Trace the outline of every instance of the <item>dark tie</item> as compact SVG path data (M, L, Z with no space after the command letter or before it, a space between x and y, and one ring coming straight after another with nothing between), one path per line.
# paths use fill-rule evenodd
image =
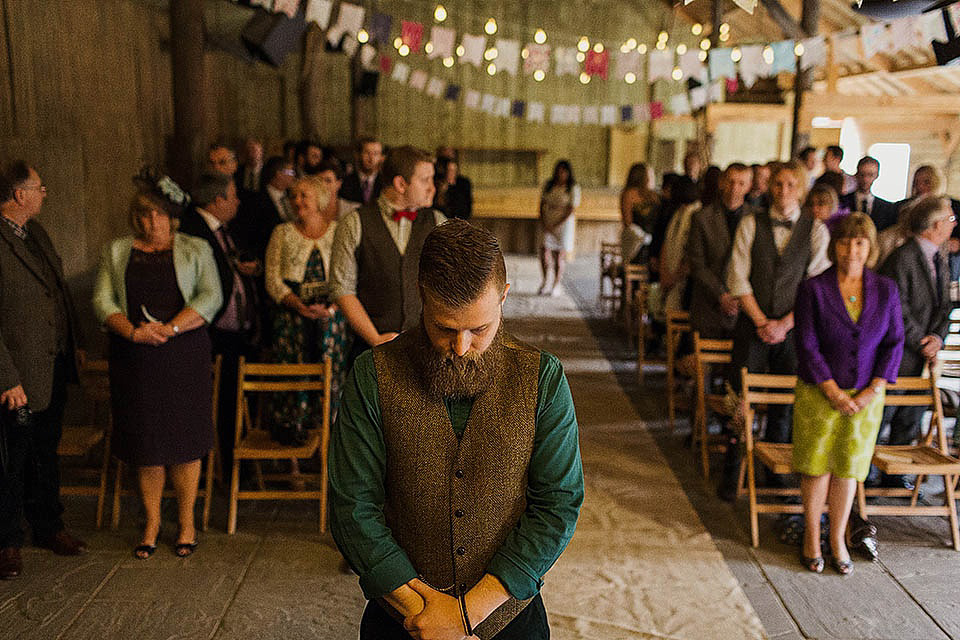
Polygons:
M413 222L416 220L418 214L416 210L398 210L394 212L392 217L394 221L398 221L402 219L402 218L406 218Z
M370 202L371 197L373 188L374 177L367 177L363 179L363 200L365 204Z
M868 205L868 198L866 197L862 197L859 211L869 214L870 213Z
M772 219L772 224L774 228L778 227L782 227L791 232L793 226L793 222L789 220Z

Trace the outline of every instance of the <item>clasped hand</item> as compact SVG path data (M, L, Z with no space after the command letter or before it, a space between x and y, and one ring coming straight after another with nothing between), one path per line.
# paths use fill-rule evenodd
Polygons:
M405 618L403 625L415 640L460 640L476 638L476 636L466 636L460 609L460 605L457 599L430 587L419 579L414 579L407 584L423 599L424 605L423 609L418 613Z
M325 320L329 318L336 309L333 305L328 306L321 303L316 303L308 305L304 305L300 311L301 315L309 319L318 320Z
M147 344L151 346L158 346L163 344L174 335L172 329L164 324L159 322L142 322L134 330L132 338L133 342L141 344Z
M763 324L757 327L756 332L761 341L767 344L778 344L784 341L789 330L785 321L781 319L779 320L768 320Z

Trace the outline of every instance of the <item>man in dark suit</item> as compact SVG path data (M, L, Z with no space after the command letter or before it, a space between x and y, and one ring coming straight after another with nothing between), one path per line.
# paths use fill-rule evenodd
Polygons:
M930 195L919 199L909 211L908 223L912 238L893 252L882 265L879 271L897 282L903 310L905 337L903 355L899 372L900 376L919 376L925 365L934 362L947 334L950 309L947 257L940 249L949 238L957 222L948 199ZM899 407L885 412L884 422L890 424L889 445L909 445L917 436L924 409L920 407ZM884 479L885 486L912 488L912 483L906 478L892 476Z
M376 201L380 194L384 185L381 175L381 167L384 160L383 147L380 142L372 138L367 137L359 139L357 147L358 170L344 177L343 184L340 191L340 197L346 200L360 204L368 204Z
M856 174L854 176L856 183L855 191L840 196L840 205L851 212L863 212L869 215L873 221L878 233L891 226L897 222L897 204L874 195L871 191L872 186L879 176L880 166L878 160L869 156L865 156L858 162Z
M293 209L287 197L287 190L292 186L296 179L293 165L278 155L266 160L262 173L265 184L263 190L241 194L241 203L236 216L228 225L231 234L241 248L263 262L267 244L275 227L282 222L292 221L294 216Z
M236 215L239 205L235 183L231 177L220 174L209 174L201 177L191 194L196 207L187 212L181 220L180 231L207 240L213 251L222 287L224 304L211 323L210 332L214 354L222 355L221 384L218 407L218 432L223 470L231 468L236 412L236 397L228 391L236 388L238 357L255 358L258 354L258 339L259 323L257 307L257 293L254 277L261 269L260 262L242 255L227 225Z
M25 539L20 519L25 515L31 527L35 543L62 555L80 555L87 550L84 542L67 533L61 516L58 447L61 436L67 381L77 381L77 355L78 323L64 277L61 260L42 226L32 219L40 212L47 190L36 170L23 162L16 162L0 172L0 292L0 408L0 444L8 454L0 479L0 579L17 578L22 570L21 548Z

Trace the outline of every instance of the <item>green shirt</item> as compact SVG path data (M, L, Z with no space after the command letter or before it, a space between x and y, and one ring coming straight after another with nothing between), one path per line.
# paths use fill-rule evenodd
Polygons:
M399 547L384 519L386 454L375 366L370 350L357 359L347 379L330 443L329 463L331 531L340 550L360 578L360 585L367 599L380 598L419 575L404 551ZM572 397L559 360L551 354L541 352L534 445L528 471L527 508L516 525L485 570L498 578L513 596L521 600L535 596L542 584L542 577L563 551L573 534L584 493L577 424ZM448 413L458 437L465 429L473 400L446 401Z

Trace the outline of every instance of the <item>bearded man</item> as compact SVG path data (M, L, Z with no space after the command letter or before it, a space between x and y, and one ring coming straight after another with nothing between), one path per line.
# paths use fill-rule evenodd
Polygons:
M333 537L356 574L368 603L361 622L361 640L491 638L533 640L550 637L540 590L542 579L571 539L584 495L575 407L558 358L518 341L502 330L502 306L509 288L503 257L495 236L464 221L453 220L436 227L425 239L419 262L418 286L423 305L420 325L358 357L345 388L329 454Z

